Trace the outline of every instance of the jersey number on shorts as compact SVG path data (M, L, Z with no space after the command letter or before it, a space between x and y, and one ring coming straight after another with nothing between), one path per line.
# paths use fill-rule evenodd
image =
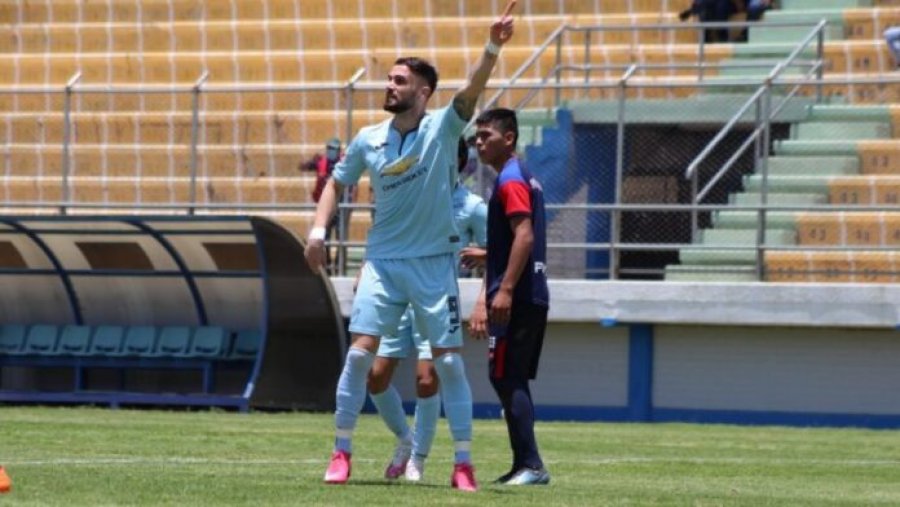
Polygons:
M458 299L454 296L450 296L448 299L448 309L450 317L450 334L454 333L458 330L460 322Z

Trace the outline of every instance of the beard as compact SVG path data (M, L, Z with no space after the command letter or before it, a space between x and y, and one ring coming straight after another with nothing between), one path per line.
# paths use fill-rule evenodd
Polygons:
M385 96L385 101L383 107L384 110L395 114L399 114L405 112L409 110L413 107L413 102L411 98L405 101L398 98L394 103L389 103L389 97Z

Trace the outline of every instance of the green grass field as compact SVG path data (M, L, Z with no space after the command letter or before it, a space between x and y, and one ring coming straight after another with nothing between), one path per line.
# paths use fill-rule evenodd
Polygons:
M500 421L476 421L473 455L482 489L471 495L448 488L451 454L446 421L442 420L423 484L390 483L380 478L394 441L377 417L363 416L355 438L353 478L348 486L325 486L321 481L332 440L332 417L326 414L189 412L87 408L0 407L0 460L13 478L13 492L0 496L0 505L345 505L817 505L900 505L900 434L894 431L666 424L538 423L538 438L554 481L547 487L503 487L488 484L508 468L509 454L504 427Z

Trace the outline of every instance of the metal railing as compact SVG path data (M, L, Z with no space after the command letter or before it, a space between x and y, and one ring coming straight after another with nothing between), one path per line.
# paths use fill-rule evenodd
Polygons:
M541 81L541 88L535 88L514 107L518 110L526 106L541 89L546 89L551 77L556 83L555 106L561 105L561 76L563 71L583 72L585 85L590 83L591 72L595 70L625 69L617 84L617 131L615 204L621 203L621 183L624 172L625 106L629 82L639 69L668 68L691 68L697 71L697 85L704 85L704 70L709 68L752 67L771 68L758 89L728 122L714 139L694 161L688 169L687 176L692 182L692 204L697 205L708 190L738 159L753 141L757 141L755 153L758 157L764 145L766 153L770 142L769 130L772 120L795 94L800 84L773 111L771 107L771 84L790 66L809 63L811 69L804 77L814 74L819 83L823 78L824 38L827 21L823 19L815 24L807 22L767 23L767 27L798 28L812 27L810 32L800 40L787 57L775 61L774 65L767 62L755 62L720 64L710 64L705 61L705 43L702 31L710 29L750 28L755 22L696 23L691 24L623 25L576 27L564 24L555 29L534 53L513 75L509 81L515 83L554 43L556 48L556 65ZM700 43L697 62L693 64L657 64L591 65L591 34L597 32L619 31L623 30L631 32L659 30L670 31L687 29L698 31ZM719 173L697 197L697 168L712 152L753 105L758 103L764 97L766 106L764 113L757 108L757 128L740 149L735 152ZM566 33L584 33L584 64L575 66L562 64L563 39ZM613 208L610 216L612 241L609 247L609 276L614 279L619 270L617 246L619 242L621 211ZM812 40L816 40L816 59L812 62L801 62L799 58ZM485 107L492 107L509 88L502 88L488 101ZM692 209L692 238L697 238L697 207ZM764 244L764 212L760 211L762 232L757 245ZM758 246L759 256L757 266L761 271L763 248ZM816 92L817 101L822 101L821 83ZM753 81L743 80L739 84L752 84ZM765 169L763 188L767 187ZM717 80L716 85L724 85L723 80ZM765 204L765 189L762 198ZM759 142L760 134L764 139Z
M682 64L642 65L641 68L697 68L697 80L703 82L705 69L722 68L720 64L707 62L703 31L713 29L748 29L753 26L758 26L758 22L748 21L728 22L636 24L618 24L579 26L562 23L536 48L534 53L512 74L508 82L512 85L516 84L526 72L536 66L543 54L550 50L551 45L555 48L555 65L542 81L545 85L552 78L557 86L554 105L558 107L562 103L561 92L562 72L566 70L582 70L584 73L583 82L590 83L593 70L628 69L632 64L599 66L591 64L591 51L593 47L592 34L614 32L647 32L658 31L662 32L691 31L696 32L698 40L697 62L693 64ZM564 41L567 34L584 33L584 62L581 66L564 65L562 61ZM815 23L806 21L796 22L766 22L767 28L807 28L827 24L825 20ZM493 107L509 88L503 87L485 103L485 108ZM817 52L819 59L824 51L824 31L823 36L819 37ZM759 64L747 63L745 64L731 64L730 66L755 66ZM762 64L768 68L772 65Z
M771 126L774 119L795 95L801 85L797 84L781 101L773 110L772 103L773 83L799 56L813 40L817 41L817 60L803 77L808 80L814 73L817 82L821 83L824 65L824 38L827 21L822 19L797 45L786 58L775 65L756 91L723 127L713 139L692 162L687 169L685 175L691 182L691 195L692 203L699 204L709 192L724 176L749 147L754 142L754 167L761 172L763 182L760 201L764 206L767 202L768 180L768 156L771 143ZM699 174L699 167L720 144L750 109L755 106L755 127L742 144L710 179L703 189L698 190ZM763 279L764 251L761 245L765 244L765 209L760 209L757 243L757 278ZM698 213L694 211L691 218L691 235L695 242L698 238ZM816 84L816 103L822 102L822 84Z
M795 247L765 243L765 213L775 211L886 211L892 208L884 206L771 206L763 198L759 205L702 204L711 187L732 168L739 157L751 146L762 170L762 196L768 190L766 163L771 139L769 131L772 121L802 86L815 86L817 100L821 100L823 86L830 84L900 83L900 78L827 78L823 75L824 21L816 24L791 53L772 67L767 63L711 63L706 61L702 41L696 63L598 65L589 63L590 36L586 35L584 65L562 64L562 38L564 33L615 30L700 30L719 27L748 27L751 23L682 24L637 26L558 27L508 80L491 84L489 88L497 91L485 103L485 108L497 105L505 94L515 90L527 91L526 97L516 104L516 108L526 107L540 91L553 91L556 106L561 105L563 90L612 90L616 92L616 146L614 203L593 204L549 203L548 210L584 210L610 213L611 240L604 242L556 242L549 245L552 250L607 250L610 254L610 262L605 274L611 278L620 277L619 253L625 251L699 249L747 249L742 246L687 243L632 243L621 240L622 213L635 211L650 212L687 212L692 214L692 235L696 239L698 214L725 209L757 212L759 217L756 270L762 278L763 254L769 250L789 250ZM197 169L200 96L204 93L343 91L346 101L347 139L352 138L353 98L356 91L380 91L384 84L360 81L366 69L360 69L344 83L315 84L257 83L210 84L204 71L192 85L170 85L124 84L110 85L82 84L80 73L73 75L64 86L28 86L0 87L0 94L63 93L62 200L9 204L22 209L52 207L64 214L71 210L114 209L183 212L187 214L240 210L263 211L298 211L315 209L313 203L245 204L197 203ZM190 179L189 202L161 204L142 203L122 204L74 202L69 192L71 129L71 98L80 93L131 94L150 93L191 94ZM734 85L757 86L756 90L697 157L685 173L694 186L689 204L624 204L622 198L628 94L629 89L686 87L693 89L712 89ZM754 129L705 187L699 190L696 180L700 164L755 105ZM360 242L348 241L348 214L355 210L369 210L371 205L352 203L345 197L340 205L338 239L328 244L338 247L339 266L345 266L348 248L365 246ZM711 68L766 66L771 69L764 78L707 79L703 74ZM522 76L555 44L557 56L556 65L538 81L523 82ZM638 79L637 74L644 69L694 69L697 73L694 82L672 78ZM792 86L793 90L776 107L772 108L772 89L775 85ZM784 70L792 66L809 67L808 71L798 78L781 76ZM814 39L817 59L811 62L800 59ZM615 79L597 79L598 71L623 70ZM584 73L584 79L562 80L562 74L569 71ZM767 23L767 26L808 27L809 23ZM830 250L851 250L853 246L832 246ZM867 246L867 250L881 249Z

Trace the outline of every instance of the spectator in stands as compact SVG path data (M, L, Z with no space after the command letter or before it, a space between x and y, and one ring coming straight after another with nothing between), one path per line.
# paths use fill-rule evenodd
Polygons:
M683 22L693 16L697 17L699 22L705 23L712 22L728 22L731 16L738 12L738 7L733 0L693 0L691 6L680 13L679 17ZM728 28L711 28L704 31L704 41L708 43L715 43L728 42L730 38Z
M432 444L440 411L439 381L435 372L430 343L417 329L412 306L408 306L395 335L382 337L368 380L369 392L374 404L379 405L383 396L395 396L391 380L395 369L400 360L407 358L411 352L418 351L416 382L417 398L415 412L414 429L411 433L404 418L393 421L385 420L389 427L396 425L395 431L405 436L400 440L411 440L411 451L405 448L400 449L400 454L394 457L385 471L385 478L395 479L403 475L410 481L419 481L423 478L425 462ZM484 256L487 240L487 209L483 200L458 181L453 194L454 217L461 237L460 244L479 250ZM460 177L467 164L469 156L468 147L464 139L459 138L457 156Z
M516 113L512 110L499 108L483 112L476 120L476 141L480 159L499 173L488 207L488 245L484 283L470 321L470 331L477 338L489 338L489 378L503 408L513 457L511 470L497 479L497 483L509 485L541 485L549 483L550 478L539 453L534 432L534 408L528 381L535 379L546 327L549 297L546 275L546 229L542 187L515 155L518 133Z
M773 7L773 0L693 0L691 6L679 14L680 20L685 21L692 16L696 16L700 22L728 22L733 15L745 12L747 21L757 21L761 19L765 11ZM738 30L733 40L730 35L730 30L726 28L705 30L703 39L707 42L727 42L731 41L742 42L747 40L747 29Z
M4 493L8 493L11 489L12 484L10 478L6 472L3 466L0 466L0 494Z
M351 474L352 436L366 396L366 381L382 336L394 334L407 305L413 305L416 322L431 344L435 369L441 384L441 396L453 440L454 460L450 486L470 493L478 490L471 459L472 419L472 396L461 351L463 345L456 269L459 238L453 218L451 188L457 178L454 146L471 118L504 44L513 36L514 24L511 12L517 2L510 0L501 16L490 25L489 39L470 75L447 107L427 113L428 102L436 90L438 79L437 70L426 61L415 57L398 58L388 73L383 108L394 116L387 120L361 130L348 145L347 152L323 190L304 254L308 264L314 271L323 267L325 228L345 185L355 184L366 170L376 195L374 222L367 236L366 261L354 301L349 328L353 337L336 390L335 443L325 477L326 484L346 484ZM401 401L395 390L375 405L386 421L406 420ZM411 448L399 427L388 423L398 438L395 457Z
M325 185L332 173L336 164L341 159L341 141L337 138L332 138L326 144L325 156L319 156L315 166L316 174L316 183L312 194L312 198L314 202L318 203Z
M333 171L335 166L341 157L341 141L337 138L333 138L326 142L324 155L317 153L308 161L301 165L302 170L316 171L316 179L314 188L311 194L311 198L315 203L319 202L324 188ZM334 215L329 221L326 227L326 233L325 237L326 241L330 241L338 222L338 215ZM332 261L331 249L326 247L325 253L326 270L330 276L335 274L335 267Z
M763 16L766 11L774 7L772 0L748 0L746 10L747 21L759 21Z
M887 44L893 56L894 60L896 66L900 67L900 26L894 26L887 29L883 34Z
M774 7L773 0L747 0L746 5L746 21L751 22L755 22L761 20L765 12ZM740 35L734 40L737 42L746 42L748 39L748 28L743 28L739 33Z

